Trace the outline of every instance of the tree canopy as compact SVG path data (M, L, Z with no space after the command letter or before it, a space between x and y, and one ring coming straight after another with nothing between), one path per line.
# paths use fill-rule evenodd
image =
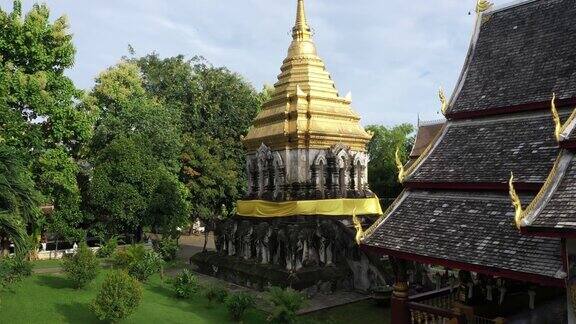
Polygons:
M173 233L176 228L185 224L189 216L188 191L178 180L179 158L182 146L179 114L161 103L145 91L141 72L138 66L129 62L123 62L102 73L96 80L96 85L87 100L87 105L95 105L100 112L100 117L96 124L95 133L90 146L90 161L93 168L93 177L89 189L90 206L97 219L104 227L108 235L128 232L138 234L145 225L157 228L164 233Z
M394 198L399 194L402 188L401 184L397 181L398 171L395 161L395 152L398 147L400 155L403 162L407 162L414 140L413 133L415 128L410 124L402 124L392 127L388 127L380 125L371 125L366 127L367 130L372 131L374 135L368 146L368 152L370 156L369 169L369 183L372 190L381 198Z
M73 65L75 52L66 17L61 17L51 22L49 8L45 5L34 4L27 14L23 15L21 1L15 0L12 12L0 11L0 136L3 144L16 149L21 153L25 166L31 169L35 187L43 193L46 203L53 203L60 218L67 219L78 217L80 199L79 188L76 180L78 169L75 159L79 157L83 144L90 138L92 131L93 113L77 103L83 94L63 72ZM40 224L30 224L33 231L38 232Z

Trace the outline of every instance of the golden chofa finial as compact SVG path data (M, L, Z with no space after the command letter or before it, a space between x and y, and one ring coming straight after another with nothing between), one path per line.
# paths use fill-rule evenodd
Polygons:
M356 206L353 211L352 219L356 232L355 239L357 244L360 245L364 237L364 232L361 223L356 215Z
M292 31L292 35L294 40L306 40L310 39L311 35L311 29L308 24L305 11L304 0L298 0L296 21Z
M477 14L479 14L487 10L494 5L490 2L486 0L477 0L476 7L475 11L476 11Z
M404 165L401 160L400 157L400 147L397 147L395 154L395 159L396 165L398 169L398 181L401 183L403 183L405 179L405 172Z
M557 141L560 141L561 137L562 127L562 125L558 111L555 104L556 96L554 92L551 101L551 110L555 127L555 137Z
M445 115L447 111L448 107L448 103L447 99L445 95L444 89L441 87L440 86L438 93L439 98L441 103L441 113Z
M514 184L514 176L512 172L511 175L509 182L509 194L512 201L512 204L515 210L515 218L514 216L515 223L518 228L520 228L521 222L523 218L523 210L521 200L516 192L513 182Z

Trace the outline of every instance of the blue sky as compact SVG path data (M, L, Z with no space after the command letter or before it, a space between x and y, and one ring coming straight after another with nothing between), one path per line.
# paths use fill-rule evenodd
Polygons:
M392 125L403 122L415 123L418 115L427 120L440 118L437 90L441 85L450 93L459 74L467 51L475 17L468 13L474 9L475 0L353 0L306 0L309 23L315 32L315 39L320 55L324 60L342 96L352 91L354 109L362 115L362 123ZM69 17L77 52L75 68L68 73L80 88L90 88L96 75L105 68L118 62L121 56L127 54L128 43L135 48L137 55L144 55L156 50L162 57L183 54L187 56L201 55L217 66L225 66L241 74L259 90L265 83L273 85L291 39L289 33L294 21L296 0L45 0L52 11L53 18L65 14ZM2 10L11 10L11 0L0 0ZM36 1L23 0L26 8Z

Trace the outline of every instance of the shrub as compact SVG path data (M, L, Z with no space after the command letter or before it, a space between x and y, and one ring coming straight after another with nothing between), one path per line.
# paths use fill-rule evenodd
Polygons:
M75 254L71 256L67 256L62 263L63 270L66 274L68 278L72 281L75 288L82 288L84 287L97 277L99 270L99 262L94 253L90 250L85 242L82 242L79 246Z
M229 314L234 321L240 321L244 316L247 311L255 306L255 302L254 297L246 293L233 293L228 296L225 301L225 304Z
M174 277L172 283L175 293L178 298L190 298L198 289L198 280L196 276L187 269L184 269L181 273Z
M213 284L207 287L204 291L204 297L207 298L210 303L214 301L221 303L225 301L225 300L228 295L228 291L223 287L219 285Z
M179 248L178 241L174 239L168 237L164 237L160 240L155 242L154 247L157 253L159 253L164 261L172 261L176 259Z
M0 257L0 288L6 286L32 274L32 263L26 259L25 255L21 254L13 256Z
M142 245L133 245L126 249L117 252L114 257L113 263L116 268L124 270L137 279L142 282L147 281L149 277L156 273L161 269L163 262L159 255L155 252L147 249Z
M307 300L305 295L290 288L284 289L277 287L271 287L269 294L269 301L276 307L268 320L274 323L294 323L297 317L296 314L298 310L305 306Z
M97 252L97 256L101 258L107 258L112 256L115 252L118 246L118 239L115 235L107 241L103 244L102 244L100 248Z
M123 271L112 271L107 277L101 287L96 297L90 305L90 309L99 319L114 322L127 317L132 314L139 304L142 298L142 289L139 282Z

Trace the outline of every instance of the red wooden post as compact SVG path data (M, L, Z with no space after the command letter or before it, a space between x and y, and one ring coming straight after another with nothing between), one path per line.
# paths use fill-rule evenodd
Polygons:
M391 260L395 276L395 282L393 286L393 291L391 299L391 322L395 324L410 324L410 314L408 306L409 298L408 300L409 295L405 260L394 258L390 258Z

